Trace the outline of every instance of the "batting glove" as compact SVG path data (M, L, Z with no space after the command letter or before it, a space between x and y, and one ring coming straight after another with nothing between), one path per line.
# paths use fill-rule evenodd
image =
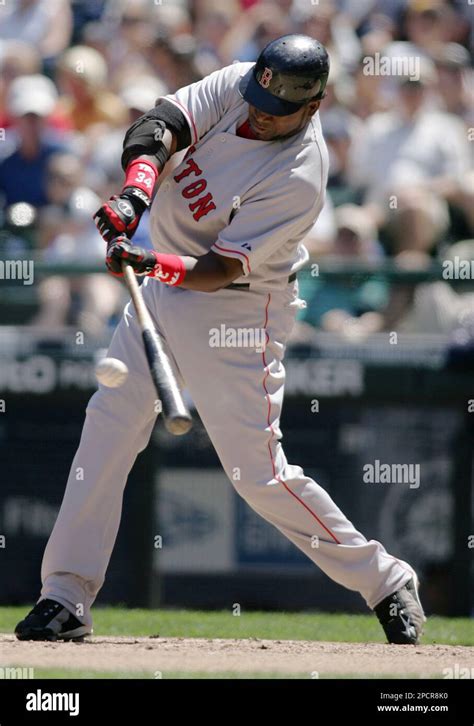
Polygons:
M114 195L109 201L103 204L94 216L94 221L101 235L106 242L111 242L120 235L126 235L129 240L132 237L138 226L141 217L146 207L142 202L135 197L130 196L126 194Z
M154 251L129 244L128 238L122 235L109 242L107 248L106 265L110 272L116 276L123 276L122 263L125 260L132 266L136 275L148 275L153 271L157 264L157 260Z

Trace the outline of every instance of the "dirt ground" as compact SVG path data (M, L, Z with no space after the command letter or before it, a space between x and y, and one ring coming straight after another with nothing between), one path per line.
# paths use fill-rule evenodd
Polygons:
M0 667L17 666L39 668L151 673L150 677L166 677L166 673L182 673L204 672L215 674L230 672L244 673L298 674L302 677L314 678L352 674L356 676L403 676L444 678L446 668L474 668L474 647L440 645L400 646L377 644L358 644L298 641L282 641L251 639L235 640L214 639L106 637L92 637L81 643L62 642L50 643L18 642L12 635L0 635Z

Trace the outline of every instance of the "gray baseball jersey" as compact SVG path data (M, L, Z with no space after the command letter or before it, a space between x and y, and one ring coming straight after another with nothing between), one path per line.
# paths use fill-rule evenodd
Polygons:
M178 106L187 118L190 127L192 144L184 160L159 188L151 209L151 227L153 243L159 251L187 255L203 255L211 249L218 254L239 259L242 263L243 275L235 282L248 282L260 289L273 289L284 286L289 275L303 266L308 261L308 253L301 241L311 228L323 207L328 173L328 157L318 113L299 134L284 140L264 141L245 138L236 135L236 129L248 118L248 106L238 91L239 81L252 64L236 63L211 74L203 80L183 88L165 98Z

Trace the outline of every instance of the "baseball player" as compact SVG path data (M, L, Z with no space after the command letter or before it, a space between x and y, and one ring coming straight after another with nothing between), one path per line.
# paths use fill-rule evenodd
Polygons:
M296 272L307 262L308 254L301 242L323 208L328 171L328 157L318 113L330 69L327 50L310 36L286 35L268 44L254 64L237 62L158 100L156 106L132 125L125 136L122 160L126 178L122 192L104 204L94 218L107 244L106 265L113 274L120 275L125 258L143 278L143 296L181 383L185 384L233 487L257 513L273 524L333 580L361 595L380 620L389 643L417 644L425 619L418 595L418 578L410 565L387 553L382 544L359 533L320 485L284 457L279 423L285 382L284 351L299 304ZM107 353L128 365L129 377L120 389L100 386L88 404L81 440L73 462L62 505L43 557L41 599L16 629L19 640L76 639L92 632L91 607L102 585L119 526L124 486L138 453L147 446L156 418L156 394L147 364L134 309L128 304ZM231 331L262 331L264 346L210 344L210 331L222 326ZM129 243L143 212L151 206L151 252ZM177 168L157 186L158 178L171 155L186 150Z

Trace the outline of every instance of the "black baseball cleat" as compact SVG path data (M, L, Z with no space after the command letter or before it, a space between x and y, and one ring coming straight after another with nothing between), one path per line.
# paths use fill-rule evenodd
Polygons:
M374 609L387 637L388 643L417 645L423 630L423 625L426 620L418 593L418 583L417 578L413 577L398 591L382 600Z
M91 633L91 629L82 623L61 604L51 599L44 599L37 603L24 620L20 621L15 629L15 635L20 640L53 641L60 639L76 641Z

